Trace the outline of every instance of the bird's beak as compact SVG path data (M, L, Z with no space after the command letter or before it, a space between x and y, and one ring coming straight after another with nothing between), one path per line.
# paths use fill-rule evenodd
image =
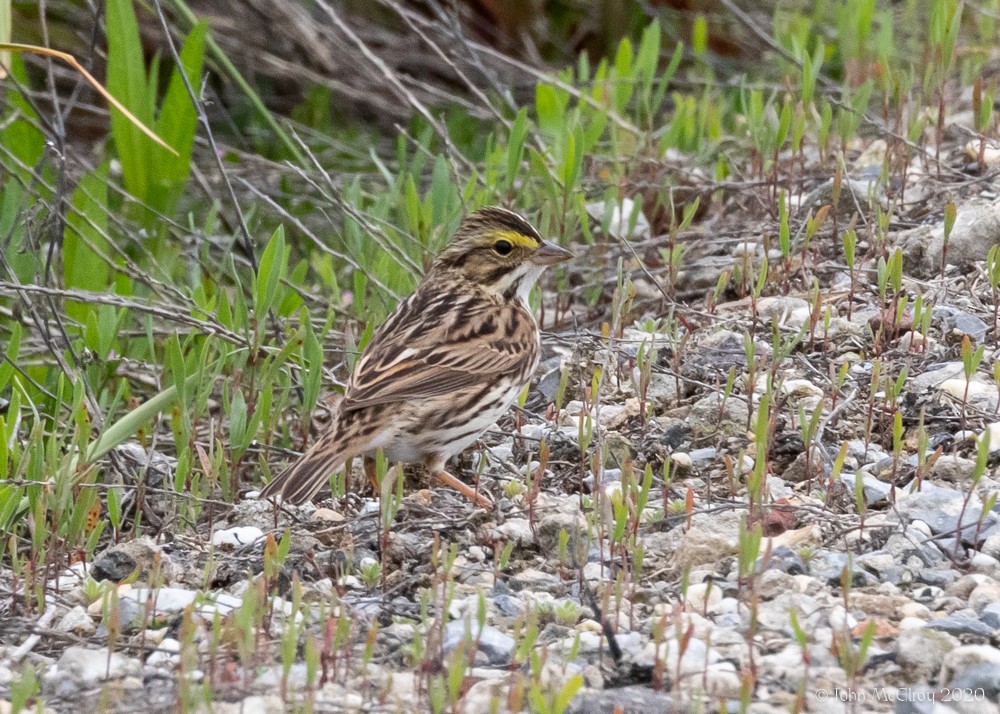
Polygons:
M540 247L536 249L531 258L532 262L538 265L550 265L566 261L572 258L573 254L567 250L550 241L543 241Z

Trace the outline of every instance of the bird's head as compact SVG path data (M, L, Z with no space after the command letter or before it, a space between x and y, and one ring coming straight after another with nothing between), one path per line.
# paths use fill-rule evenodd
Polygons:
M525 302L531 289L546 267L570 259L573 253L549 241L543 240L536 229L525 219L516 213L499 207L487 207L469 214L461 223L451 243L439 255L433 265L431 274L444 272L457 273L463 278L490 292L511 298L517 296Z

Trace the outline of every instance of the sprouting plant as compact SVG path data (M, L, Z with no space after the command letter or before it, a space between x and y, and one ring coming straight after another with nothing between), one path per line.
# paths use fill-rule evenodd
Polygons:
M788 289L788 275L791 270L791 253L792 251L788 212L788 198L784 190L780 190L778 194L779 244L780 251L783 259L783 268L786 294Z
M817 434L821 418L823 414L822 404L818 405L807 416L804 404L799 404L798 411L800 431L805 450L805 465L808 476L807 490L811 491L813 479L813 461L815 445L814 441Z
M556 603L553 612L555 618L558 623L568 627L575 625L579 620L582 610L579 604L572 599L566 598Z
M362 581L367 588L371 589L376 587L383 581L384 575L384 570L378 561L372 559L361 564L359 568Z
M997 400L994 409L994 414L1000 413L1000 360L994 360L992 367L992 374L994 383L997 387Z
M874 413L877 393L879 393L881 384L881 374L882 362L880 358L877 358L872 361L872 372L869 385L867 410L865 428L865 439L866 449L871 442L871 438L874 425Z
M798 621L797 609L793 606L789 611L789 620L795 641L801 652L803 671L796 693L796 697L792 711L797 712L806 711L807 699L809 676L809 667L811 663L811 657L808 645L808 635Z
M673 296L679 271L686 249L685 244L676 242L678 235L689 228L697 213L700 205L700 198L696 197L694 201L684 206L682 210L681 220L677 222L673 199L673 193L670 192L667 209L671 217L670 227L668 235L667 246L662 251L668 266L668 295Z
M858 677L863 673L867 658L867 654L876 633L876 624L875 620L869 620L864 629L856 646L854 645L852 633L841 630L835 630L833 636L833 647L835 651L840 665L846 675L852 691L857 688Z
M648 409L647 400L647 395L652 375L652 370L658 359L658 351L653 340L648 344L644 339L639 347L636 358L636 369L638 373L638 383L635 388L639 399L639 409L640 423L644 425Z
M954 57L964 4L959 0L935 0L931 4L930 21L928 25L927 47L930 60L925 66L923 88L925 95L930 97L932 90L936 91L938 100L938 112L937 116L935 160L939 178L941 174L940 151L944 136L945 106L945 87Z
M29 703L41 693L41 683L34 668L31 664L26 664L21 668L19 673L10 684L10 706L13 713L27 711ZM41 701L38 708L42 707Z
M754 435L755 451L754 467L747 480L747 489L749 504L749 512L755 520L763 517L765 485L768 469L768 456L771 433L770 392L772 388L769 381L768 388L761 396L757 406L757 416L753 431Z
M1000 328L1000 246L994 244L989 250L986 262L986 268L987 276L991 291L993 303L993 330L995 335Z
M961 356L965 381L961 409L961 428L965 430L968 398L970 384L973 377L976 373L981 362L986 346L981 344L973 351L970 338L964 334L961 347Z
M914 484L911 490L920 490L924 477L928 474L929 458L929 439L926 427L924 421L925 416L924 409L921 408L917 430L917 438L918 442L917 451L917 465L915 473Z
M399 509L402 498L402 476L399 466L389 467L384 453L381 449L376 452L375 463L375 479L379 495L380 525L380 553L381 561L377 569L371 568L363 575L367 584L369 575L379 576L383 592L385 592L385 579L387 575L386 556L389 546L389 534Z
M967 526L963 521L967 509L972 497L976 492L981 481L986 472L990 449L990 432L987 430L976 439L976 460L972 475L958 517L955 533L954 553L957 557L962 544ZM976 539L985 513L990 511L981 510L976 527ZM995 494L990 494L995 502Z
M942 284L946 289L945 275L947 263L947 256L950 236L955 224L957 216L957 209L954 202L948 202L945 207L944 211L943 228L943 237L940 270Z
M980 134L979 141L978 162L981 172L984 168L987 137L986 134L992 121L994 106L994 100L992 92L988 91L984 94L982 76L976 78L973 87L972 102L976 131Z
M855 254L857 242L857 235L853 226L845 230L842 238L845 261L849 271L850 283L847 307L847 320L851 319L856 286L855 261Z
M757 673L752 644L756 636L759 625L759 594L757 586L757 562L760 552L763 535L762 524L758 521L750 525L747 519L742 519L738 539L737 563L739 600L747 603L749 617L743 633L749 652L748 670L745 674L745 684L750 684L750 692L755 688Z
M833 497L835 485L840 477L847 454L848 450L847 442L842 442L837 455L834 460L827 483L825 501L828 506L831 502ZM856 479L861 478L856 475Z
M755 280L751 287L751 312L754 325L756 325L759 318L758 307L758 300L762 295L766 286L769 274L769 263L766 255L763 259Z

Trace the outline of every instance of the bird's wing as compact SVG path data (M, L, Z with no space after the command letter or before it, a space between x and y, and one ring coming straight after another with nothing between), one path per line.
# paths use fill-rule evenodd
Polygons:
M377 332L356 366L341 405L342 412L373 405L440 396L479 383L490 382L521 370L525 360L535 359L535 337L532 321L510 336L502 319L492 314L496 306L457 297L440 310L436 302L446 302L439 297L427 302L418 293L401 306ZM531 316L525 312L513 318L531 321Z

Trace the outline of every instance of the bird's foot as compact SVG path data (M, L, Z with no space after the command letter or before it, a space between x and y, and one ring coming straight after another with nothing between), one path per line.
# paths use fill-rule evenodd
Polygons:
M446 485L458 491L467 497L477 506L486 509L493 509L493 503L489 498L475 489L444 470L436 470L431 472L431 476Z

